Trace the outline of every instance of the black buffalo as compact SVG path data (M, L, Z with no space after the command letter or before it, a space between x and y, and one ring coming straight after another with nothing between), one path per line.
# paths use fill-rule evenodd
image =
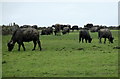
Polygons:
M98 32L99 28L100 27L92 27L90 30L90 32Z
M47 35L47 33L46 29L42 29L41 34L42 35Z
M32 28L18 28L13 34L11 39L9 43L7 44L8 48L8 51L12 51L12 49L13 49L16 42L18 43L18 51L20 51L21 44L25 52L25 50L24 43L22 42L26 42L33 41L34 45L34 48L31 50L35 50L37 42L40 49L41 51L41 44L39 38L39 33L36 29Z
M72 26L71 30L72 28L72 31L77 30L78 32L79 29L77 25L73 25L75 26Z
M47 27L49 28L46 28L41 31L41 35L49 35L53 34L53 28L51 27Z
M91 23L87 23L89 24L84 25L84 29L85 27L88 31L89 30L93 27L93 24Z
M62 33L63 35L70 32L70 28L68 27L64 27Z
M47 29L47 33L50 35L51 34L53 34L53 28L52 27L48 27Z
M113 43L114 37L113 39L112 34L109 29L100 29L98 32L98 34L99 42L102 43L101 40L103 37L104 39L104 43L106 43L106 38L108 38L109 42L110 44L110 42Z
M56 36L57 35L60 34L61 35L60 31L61 29L61 25L59 24L54 24L56 25L51 26L55 28L54 32Z
M79 33L79 44L82 38L82 42L84 42L84 38L87 44L87 40L90 44L92 40L92 39L88 31L89 30L81 30Z

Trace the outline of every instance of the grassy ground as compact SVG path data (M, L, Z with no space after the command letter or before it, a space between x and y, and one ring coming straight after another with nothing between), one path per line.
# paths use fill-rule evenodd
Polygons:
M37 46L37 49L35 51L31 51L33 47L33 43L31 42L28 43L28 42L25 43L26 51L23 51L22 47L20 52L17 51L17 44L16 44L14 49L12 52L8 52L7 49L7 42L10 40L11 36L3 36L2 47L3 51L2 55L3 57L2 61L3 71L3 77L117 77L118 75L118 49L112 49L116 46L118 46L118 31L112 31L112 33L115 39L113 44L109 44L107 40L107 43L105 44L99 44L99 41L97 37L97 33L91 33L93 40L91 44L87 43L78 43L78 32L76 31L77 32L72 32L69 34L64 35L60 36L48 35L42 36L40 37L42 45L43 50L41 51L40 52Z

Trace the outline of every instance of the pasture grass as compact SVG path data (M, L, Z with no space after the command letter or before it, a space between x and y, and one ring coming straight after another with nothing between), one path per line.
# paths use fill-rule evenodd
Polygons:
M118 31L112 31L112 33L115 39L113 44L109 44L108 39L106 43L107 44L99 44L99 39L98 41L97 33L90 33L93 39L92 43L78 43L79 33L78 31L74 31L76 32L72 32L69 34L59 36L49 35L40 36L42 47L42 51L39 51L38 46L37 47L35 51L31 51L33 47L33 43L31 42L27 43L29 42L24 43L26 48L26 51L23 51L22 46L20 52L17 51L18 46L16 44L12 52L8 52L7 49L7 42L10 40L11 36L12 35L4 36L3 35L2 48L2 56L3 56L2 60L2 64L3 68L2 75L4 77L117 77L118 75L118 49L112 49L117 46L118 46Z

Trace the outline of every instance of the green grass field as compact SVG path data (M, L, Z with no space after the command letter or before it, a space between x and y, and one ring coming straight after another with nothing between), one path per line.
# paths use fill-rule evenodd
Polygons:
M92 43L91 44L87 43L78 43L78 32L76 31L77 32L72 32L69 34L64 35L60 36L49 35L41 36L40 37L42 45L42 51L39 51L38 46L37 47L35 51L31 51L33 47L33 42L28 42L24 43L26 48L26 52L25 50L24 52L21 46L21 52L17 51L18 46L16 44L12 52L8 52L7 49L7 42L10 40L11 36L3 36L2 45L2 64L3 68L2 75L4 77L117 77L118 75L118 49L112 49L117 46L118 46L118 31L112 31L112 33L115 39L113 44L109 44L108 39L106 43L107 44L99 44L99 41L97 37L97 33L90 33L93 39Z

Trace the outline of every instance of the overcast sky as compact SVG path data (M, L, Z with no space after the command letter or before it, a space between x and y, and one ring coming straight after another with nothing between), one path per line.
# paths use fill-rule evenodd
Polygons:
M28 24L32 25L45 26L52 26L50 25L58 23L62 24L66 24L77 25L84 27L83 26L88 23L92 23L96 25L96 24L103 25L111 26L112 25L118 25L118 3L116 2L5 2L3 3L2 4L2 24L8 24L14 22L20 25Z

